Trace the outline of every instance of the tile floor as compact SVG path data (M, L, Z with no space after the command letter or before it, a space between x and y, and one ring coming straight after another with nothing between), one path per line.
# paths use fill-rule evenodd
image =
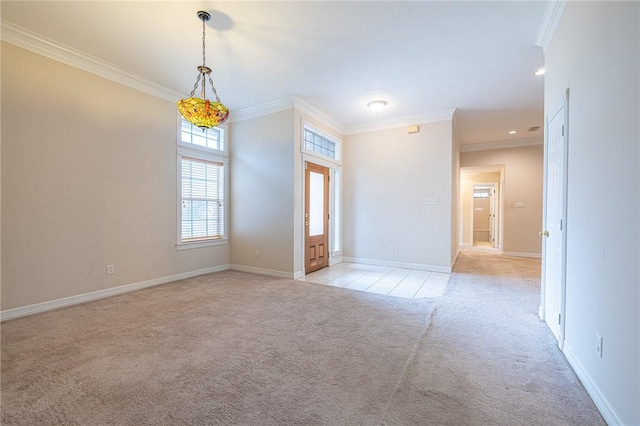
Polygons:
M349 289L411 299L443 296L450 274L390 267L343 262L306 275L301 281L334 286Z

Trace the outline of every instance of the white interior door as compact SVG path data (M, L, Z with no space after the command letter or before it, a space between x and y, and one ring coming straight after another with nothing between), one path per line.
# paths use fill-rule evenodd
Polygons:
M496 195L495 184L489 191L490 196L489 197L489 241L492 245L492 247L496 248L496 219L495 215L496 209Z
M565 240L566 223L565 217L566 181L566 135L567 131L565 121L566 103L547 121L546 172L545 227L542 233L544 246L543 275L544 319L562 347L564 330Z

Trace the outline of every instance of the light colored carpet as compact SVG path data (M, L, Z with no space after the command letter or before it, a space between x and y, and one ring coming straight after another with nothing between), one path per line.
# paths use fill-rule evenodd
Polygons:
M295 424L305 425L516 424L605 424L543 324L535 317L539 301L539 262L478 253L462 253L444 298L410 300L230 271L213 274L2 323L1 424L226 425L260 425Z

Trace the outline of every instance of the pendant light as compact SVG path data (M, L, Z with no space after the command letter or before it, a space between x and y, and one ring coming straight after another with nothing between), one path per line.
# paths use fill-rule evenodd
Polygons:
M202 46L203 64L197 67L199 73L195 84L189 98L178 101L177 106L178 110L185 119L194 125L199 127L204 130L209 128L218 126L226 121L229 115L229 111L221 102L213 83L211 76L211 69L206 66L205 45L205 23L211 19L210 14L204 11L198 11L197 16L202 22ZM213 94L215 97L215 102L206 99L206 81L209 81ZM201 80L201 98L195 97L195 93L199 84Z

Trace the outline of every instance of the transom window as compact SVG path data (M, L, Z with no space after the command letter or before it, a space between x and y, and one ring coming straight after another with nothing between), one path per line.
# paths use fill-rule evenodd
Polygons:
M212 128L203 130L189 122L183 119L182 118L181 133L181 140L182 144L188 144L217 150L224 151L224 146L221 129L217 128Z
M321 135L305 127L304 132L304 148L309 151L312 151L327 157L335 159L336 157L336 143Z

